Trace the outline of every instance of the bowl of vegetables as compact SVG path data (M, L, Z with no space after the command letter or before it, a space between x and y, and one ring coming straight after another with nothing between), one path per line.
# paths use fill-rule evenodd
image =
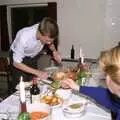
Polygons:
M27 112L29 112L31 117L31 120L51 120L51 109L49 105L44 103L35 103L31 104L27 104Z

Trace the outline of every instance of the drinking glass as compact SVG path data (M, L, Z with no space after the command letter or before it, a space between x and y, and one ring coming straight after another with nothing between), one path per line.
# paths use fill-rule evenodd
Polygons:
M20 106L16 107L11 108L13 107L9 108L8 108L7 112L9 120L16 120L19 114L20 110Z

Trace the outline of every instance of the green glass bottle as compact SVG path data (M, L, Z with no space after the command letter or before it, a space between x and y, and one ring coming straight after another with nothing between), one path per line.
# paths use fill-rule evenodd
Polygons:
M82 64L80 60L80 62L78 66L80 70L79 71L77 75L78 75L78 79L77 84L83 86L81 85L85 85L86 79L86 73L85 64Z
M85 84L86 76L85 71L80 71L78 74L78 82L77 80L78 85L82 85L81 86Z
M24 113L20 113L17 119L18 120L32 120L29 113L27 112L22 112Z

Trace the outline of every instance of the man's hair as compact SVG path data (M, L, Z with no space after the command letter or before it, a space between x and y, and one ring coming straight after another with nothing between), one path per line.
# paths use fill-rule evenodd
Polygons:
M57 23L52 19L48 17L45 17L45 19L44 17L39 25L38 29L43 36L47 36L46 35L49 37L54 39L58 37L59 31Z

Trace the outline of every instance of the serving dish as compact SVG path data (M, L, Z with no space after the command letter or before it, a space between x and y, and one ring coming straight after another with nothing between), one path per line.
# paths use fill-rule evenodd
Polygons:
M48 104L51 108L56 108L61 107L63 103L63 99L55 95L44 95L46 96L42 96L40 100L40 102Z
M70 103L66 106L64 107L63 108L63 113L65 117L72 118L78 118L84 115L86 110L86 105L88 105L81 101L75 101Z

